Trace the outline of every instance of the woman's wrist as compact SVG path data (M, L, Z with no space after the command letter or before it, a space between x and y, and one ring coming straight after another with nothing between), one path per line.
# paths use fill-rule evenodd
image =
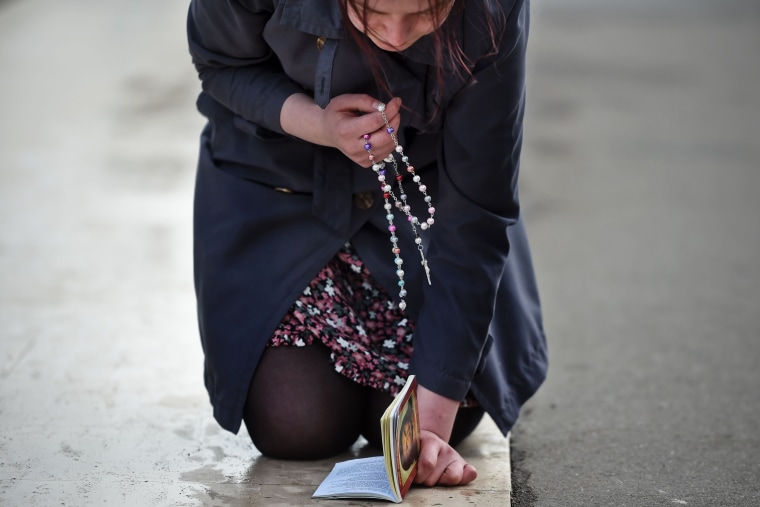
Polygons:
M283 104L280 115L280 123L283 131L290 135L314 144L325 146L329 146L327 140L323 138L324 130L321 117L323 110L308 95L301 93L295 93L287 98Z
M450 437L454 422L460 405L459 401L450 399L440 395L420 385L418 386L417 395L419 407L420 427L423 430L431 431L440 437L444 441L448 442Z

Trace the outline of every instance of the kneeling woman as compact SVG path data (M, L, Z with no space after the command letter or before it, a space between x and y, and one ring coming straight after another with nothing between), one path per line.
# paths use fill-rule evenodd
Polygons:
M322 458L342 452L362 434L372 445L380 445L379 418L410 372L418 375L421 437L420 466L416 480L427 485L469 483L477 473L454 449L487 413L506 435L515 422L521 407L546 377L546 347L529 249L519 211L517 184L525 100L525 58L529 13L527 0L192 0L188 20L189 49L203 85L197 108L209 120L202 134L195 197L195 274L201 337L205 355L205 380L218 423L235 433L244 420L255 445L266 456L288 459Z

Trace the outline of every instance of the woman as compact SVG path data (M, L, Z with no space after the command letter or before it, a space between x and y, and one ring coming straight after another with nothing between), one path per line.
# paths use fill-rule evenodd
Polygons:
M205 380L218 422L235 433L244 419L254 443L264 455L288 459L322 458L341 452L362 435L379 446L379 417L410 372L418 376L421 438L420 462L416 481L430 486L467 484L477 472L452 448L472 431L486 411L506 435L514 423L520 408L546 377L546 353L537 292L518 205L517 182L523 118L525 53L528 31L528 4L519 0L192 0L188 21L189 47L203 86L197 106L209 121L202 134L195 198L195 274L201 336L205 355ZM402 190L392 167L399 167Z

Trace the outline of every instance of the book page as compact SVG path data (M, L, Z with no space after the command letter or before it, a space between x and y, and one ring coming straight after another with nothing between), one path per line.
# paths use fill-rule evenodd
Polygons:
M325 480L320 485L312 497L330 497L334 498L345 497L371 497L380 498L396 502L396 497L389 483L385 465L385 460L383 456L355 459L337 463Z

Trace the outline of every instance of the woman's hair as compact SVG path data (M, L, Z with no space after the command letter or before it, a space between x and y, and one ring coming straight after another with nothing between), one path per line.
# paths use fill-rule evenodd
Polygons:
M458 76L472 77L471 67L475 63L468 60L457 38L456 22L446 22L447 20L454 21L462 15L465 7L465 0L448 0L427 0L428 8L435 26L440 27L429 34L432 38L438 88L442 89L447 72L454 70ZM360 33L349 21L345 23L363 53L367 56L376 82L380 89L390 97L391 93L387 82L384 78L374 46L363 35L367 34L367 0L340 0L340 5L344 19L348 20L348 8L359 15L364 27L364 34ZM488 8L489 1L466 0L472 4L469 8L482 9L485 14L485 24L483 28L486 36L490 38L491 50L484 57L498 52L497 31L491 9ZM432 117L434 118L440 111L434 111ZM426 118L429 122L433 118Z

